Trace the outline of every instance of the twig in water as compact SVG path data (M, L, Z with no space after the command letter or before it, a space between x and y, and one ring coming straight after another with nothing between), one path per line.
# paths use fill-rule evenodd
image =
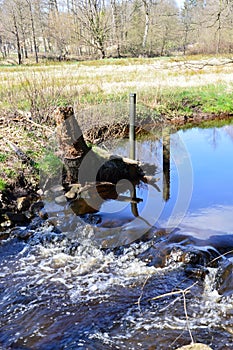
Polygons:
M150 277L149 275L148 275L145 280L142 287L142 290L137 302L139 310L141 313L141 308L140 303L143 295L143 291L145 286L147 282Z
M217 257L210 261L209 264L211 264L216 261L227 255L231 253L233 253L233 250L231 250L226 252L222 254L221 254Z
M187 311L186 294L190 293L190 289L194 287L198 282L197 280L195 283L194 283L190 286L185 289L182 290L182 289L175 291L163 294L155 297L150 300L157 300L164 297L172 295L182 294L183 298L184 311L186 320L187 327L191 340L191 344L195 343L194 342L190 326L189 319Z
M189 319L187 311L187 306L186 299L185 295L186 295L185 291L182 291L183 298L183 302L185 315L187 327L190 337L191 341L191 344L195 343L194 342L190 326Z

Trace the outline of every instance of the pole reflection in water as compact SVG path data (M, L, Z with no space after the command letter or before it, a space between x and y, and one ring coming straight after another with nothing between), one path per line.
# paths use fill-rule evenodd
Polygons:
M162 134L163 154L163 198L166 202L167 201L170 199L170 134L168 128L164 128Z
M137 203L138 202L134 200L137 199L136 191L136 187L133 183L133 187L131 191L131 199L132 197L131 206L131 211L134 216L137 217L139 216L138 208Z
M117 189L114 184L97 184L97 188L95 185L82 194L81 198L77 198L72 202L71 207L76 215L88 215L88 221L91 217L87 214L92 214L98 217L98 224L106 226L105 221L109 222L109 225L124 225L127 219L130 221L135 220L132 218L138 218L138 220L146 221L152 227L161 216L166 202L166 207L163 216L167 214L167 205L172 197L171 192L171 168L172 164L171 157L171 137L169 128L157 131L156 135L157 149L153 148L151 156L143 164L143 172L152 180L145 184L132 182L127 180L118 182ZM137 145L137 150L139 157L147 155L144 149L140 149L140 141ZM155 175L160 168L163 174L160 181ZM153 204L148 202L148 196L153 197ZM132 144L128 143L125 151L127 153ZM80 210L80 204L82 204L82 210ZM168 211L172 208L169 205ZM154 219L150 218L154 215ZM85 201L87 205L85 208ZM152 171L152 165L154 166ZM155 190L155 194L152 186ZM162 193L160 194L160 189Z

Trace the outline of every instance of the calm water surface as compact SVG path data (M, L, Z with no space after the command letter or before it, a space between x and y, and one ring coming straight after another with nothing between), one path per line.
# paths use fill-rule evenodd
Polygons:
M233 256L231 252L233 245L233 124L218 128L181 130L168 136L151 138L137 142L137 159L156 166L150 184L141 184L134 189L131 185L123 194L130 197L135 189L135 195L143 201L134 206L128 202L110 201L103 203L99 212L79 217L67 206L59 206L49 202L46 206L50 218L40 226L14 229L7 239L0 240L0 349L40 349L44 350L57 349L175 349L182 345L189 344L192 340L210 345L214 349L233 349ZM108 144L102 145L113 152L128 156L128 143L123 140L114 145Z
M181 130L174 134L170 135L170 177L168 185L169 189L169 197L164 199L164 184L166 180L164 177L162 139L137 142L136 151L136 156L139 160L150 163L154 163L158 166L155 175L156 181L159 191L155 189L150 185L146 188L144 186L137 188L137 197L143 198L143 202L138 205L139 212L153 224L162 227L183 227L187 226L195 231L200 231L200 238L203 237L205 230L214 230L220 233L233 233L233 159L232 155L233 147L233 129L232 125L227 125L220 128L194 128L186 130ZM121 141L120 145L110 151L127 156L129 153L129 146L127 141ZM110 212L110 203L106 203L102 208ZM111 211L119 210L111 201ZM125 204L121 204L122 208Z

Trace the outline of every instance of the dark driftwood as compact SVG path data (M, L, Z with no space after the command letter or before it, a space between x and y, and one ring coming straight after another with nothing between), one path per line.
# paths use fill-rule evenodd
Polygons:
M33 168L33 170L38 172L38 171L35 167L36 163L27 155L15 144L12 142L6 139L5 140L8 144L10 147L15 153L23 163L28 165L29 166Z

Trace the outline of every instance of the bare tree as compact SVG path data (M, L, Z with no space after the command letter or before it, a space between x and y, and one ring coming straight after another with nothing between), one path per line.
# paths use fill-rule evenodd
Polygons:
M106 6L104 0L80 0L78 4L79 19L82 24L82 32L81 34L83 39L86 43L99 51L101 55L101 59L106 57L106 46L108 35L110 28L109 18Z
M13 28L12 32L15 36L17 45L18 63L19 65L23 63L22 62L21 47L19 33L19 29L16 16L14 9L12 9Z
M50 11L57 11L58 13L58 5L57 0L49 0L49 7Z
M182 44L183 48L183 54L185 55L186 53L188 44L192 43L190 34L193 32L194 28L193 13L195 11L193 11L196 5L196 0L185 0L181 14L181 18L183 35L183 40Z
M117 48L117 56L120 57L121 55L121 51L120 47L121 47L120 33L121 23L119 7L117 0L110 0L111 9L112 13L112 37L113 44L116 44Z
M2 55L6 55L7 47L14 47L17 52L19 62L21 65L23 57L28 57L30 46L37 63L39 50L41 46L45 53L50 53L51 57L55 55L62 57L69 53L73 55L82 55L86 57L92 57L97 55L103 58L109 55L119 56L126 55L137 56L141 54L154 55L165 55L182 49L183 53L212 53L231 52L233 48L232 40L233 34L233 0L185 0L182 8L178 10L175 0L112 0L108 1L102 0L0 0L0 8L2 12L0 25L1 47Z
M20 29L18 13L18 6L21 6L18 0L7 0L9 1L4 1L2 8L2 21L6 35L12 43L16 46L17 50L18 62L19 65L22 64L22 50L20 34Z
M22 54L24 54L24 58L28 58L27 41L28 24L27 15L28 15L26 6L25 6L26 4L23 0L18 7L17 5L18 11L18 15L20 31L22 36L22 42L23 40L22 46L23 50Z
M34 12L33 5L32 1L34 0L25 0L28 6L30 19L31 28L32 32L32 36L34 51L36 63L40 62L39 61L38 56L38 49L37 44L36 31L35 27Z
M154 33L154 37L159 46L159 50L158 52L160 56L166 55L171 51L176 49L179 44L179 25L178 8L173 0L164 0L157 4L157 11L156 24Z
M46 37L46 32L48 24L48 13L46 12L46 8L41 0L34 0L34 4L35 12L37 17L38 27L40 31L43 44L44 51L46 54L49 50L48 45L48 41Z
M151 0L142 0L143 8L144 6L145 18L145 22L143 38L142 45L143 51L146 47L148 37L150 22L150 18L151 8L154 3L155 5L155 1Z

